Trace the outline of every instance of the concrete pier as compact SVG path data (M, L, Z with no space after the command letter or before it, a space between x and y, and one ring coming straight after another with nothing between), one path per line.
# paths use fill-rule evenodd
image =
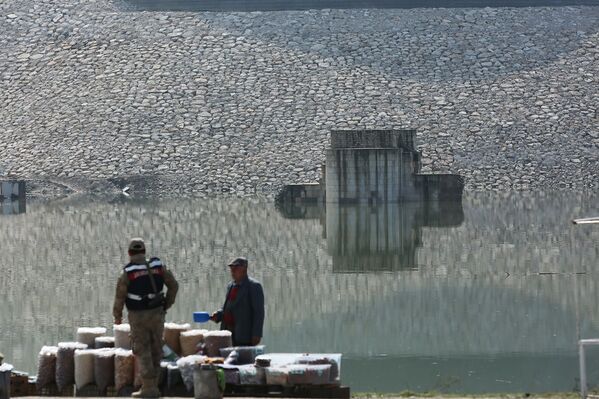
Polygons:
M416 129L405 130L383 130L335 131L331 132L331 146L326 153L326 203L363 203L374 204L411 201L450 200L461 200L463 181L458 175L421 175L421 153L415 149Z
M333 271L338 272L390 271L417 267L416 250L421 244L421 227L448 227L460 225L465 220L461 203L464 184L462 176L451 174L421 174L421 154L416 148L416 130L366 130L348 131L340 130L331 132L331 145L326 152L326 163L319 183L287 185L282 189L276 199L277 208L287 218L302 219L306 218L319 219L323 227L323 234L326 238L328 251L333 259Z
M349 131L339 130L331 132L331 145L326 152L326 163L323 167L323 173L320 183L286 185L279 193L276 199L277 203L300 203L305 204L322 202L344 204L376 204L427 201L461 201L465 181L461 176L453 174L421 174L421 154L416 148L416 130L410 128L404 130L369 130Z

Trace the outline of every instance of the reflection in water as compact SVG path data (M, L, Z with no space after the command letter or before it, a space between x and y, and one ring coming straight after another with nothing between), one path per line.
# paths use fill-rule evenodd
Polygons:
M423 227L449 228L458 226L465 220L461 202L438 201L394 203L373 205L365 204L340 204L336 203L316 204L295 203L290 201L277 203L277 208L284 217L291 219L319 219L323 229L323 235L326 239L328 252L332 258L333 272L351 272L392 271L417 268L416 251L421 245Z
M1 213L3 215L15 215L27 212L26 211L26 202L24 197L17 200L13 200L7 199L0 201Z
M463 392L572 390L576 384L576 342L579 337L599 337L599 286L596 269L599 262L599 229L570 225L571 218L599 212L597 196L551 194L530 196L464 196L463 207L451 227L438 228L422 210L393 210L397 215L388 221L407 220L406 227L385 227L392 231L418 231L416 244L412 244L414 270L403 271L403 259L390 272L338 273L329 239L332 230L323 214L313 219L287 220L270 204L254 201L222 200L184 200L113 203L79 200L28 204L28 213L0 220L0 351L18 368L33 372L40 346L74 338L76 326L110 325L114 282L125 259L127 241L132 236L145 236L152 253L162 257L181 282L180 297L167 318L173 321L191 321L192 311L216 309L221 304L228 276L225 264L232 255L245 254L250 260L253 274L262 281L266 291L267 311L264 340L270 351L328 351L344 353L343 378L356 391L372 390L397 392L406 389ZM599 357L591 353L589 368L592 382L599 382ZM345 210L363 221L369 212ZM384 212L372 218L382 224Z
M422 241L422 227L455 227L462 223L464 217L461 202L412 202L400 204L385 204L376 206L360 205L343 205L326 203L326 234L328 250L333 259L333 271L340 272L391 271L417 267L416 252Z
M26 212L26 186L24 181L4 180L0 180L0 215L14 215L24 213Z

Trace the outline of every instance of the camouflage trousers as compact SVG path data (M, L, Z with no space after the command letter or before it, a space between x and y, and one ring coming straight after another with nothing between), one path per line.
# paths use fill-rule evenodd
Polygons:
M131 336L133 352L139 363L142 378L147 379L158 378L160 374L160 365L163 355L163 333L165 317L165 311L161 308L128 312L128 317L131 328Z

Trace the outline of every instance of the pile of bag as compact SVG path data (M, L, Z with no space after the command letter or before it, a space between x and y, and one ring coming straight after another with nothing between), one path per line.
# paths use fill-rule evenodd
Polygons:
M266 384L271 385L291 386L298 385L340 385L340 376L341 354L268 354L256 356L255 366L258 370L259 375L264 374Z
M172 388L183 385L191 392L194 388L194 376L202 364L214 364L221 368L225 383L233 385L340 385L341 354L264 354L265 346L232 347L232 337L229 331L194 330L187 324L164 323L164 360L161 364L161 385ZM131 350L130 327L127 323L113 326L114 337L106 336L106 329L101 327L79 328L76 334L77 342L62 342L55 346L44 346L39 353L37 384L39 389L54 383L61 390L74 384L79 391L90 384L96 386L100 394L105 394L109 387L114 387L117 393L126 387L135 388L141 385L139 363Z

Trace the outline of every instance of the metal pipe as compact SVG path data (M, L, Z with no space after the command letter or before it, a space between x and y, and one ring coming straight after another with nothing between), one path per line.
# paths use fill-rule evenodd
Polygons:
M579 363L580 381L580 385L581 399L586 399L587 394L586 375L586 364L585 359L584 344L581 339L579 342Z
M582 218L572 220L573 224L599 224L599 217L592 217L588 218Z

